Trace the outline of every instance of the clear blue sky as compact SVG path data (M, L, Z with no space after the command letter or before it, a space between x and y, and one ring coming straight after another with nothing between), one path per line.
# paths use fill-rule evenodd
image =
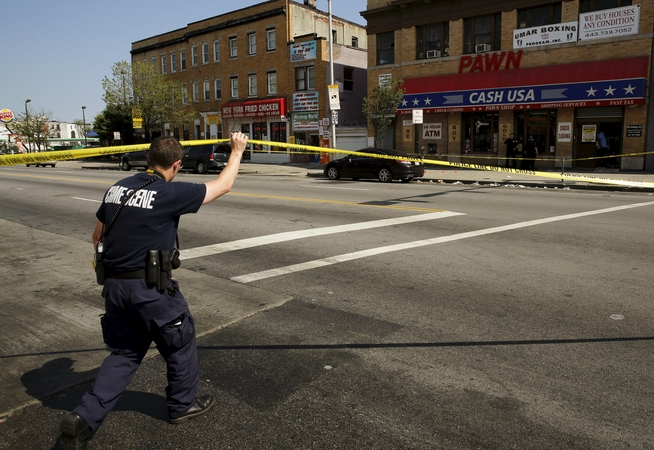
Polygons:
M116 0L112 2L72 0L49 1L39 0L20 0L4 6L0 25L5 42L0 47L0 109L8 108L17 113L25 112L25 99L31 98L30 111L44 110L50 113L53 120L69 122L82 118L82 106L86 106L85 116L87 122L104 109L102 79L111 75L112 64L123 60L130 61L131 43L149 37L184 27L190 23L263 2L263 0L187 0L183 2L167 0L152 1L138 0ZM366 10L367 0L332 0L332 14L365 26L365 21L358 12ZM328 10L328 0L317 0L317 8L323 11Z

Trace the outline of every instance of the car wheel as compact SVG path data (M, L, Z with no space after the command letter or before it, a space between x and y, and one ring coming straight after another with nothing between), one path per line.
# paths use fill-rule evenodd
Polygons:
M338 168L334 166L332 166L327 169L326 174L328 179L333 180L338 180L340 177L340 172Z
M121 165L121 169L124 171L129 171L131 170L131 166L127 160L125 159L123 159Z
M202 161L199 161L197 165L196 172L199 174L206 174L207 172L206 164Z
M390 169L388 168L381 168L378 173L378 177L379 181L386 183L392 181L392 173Z

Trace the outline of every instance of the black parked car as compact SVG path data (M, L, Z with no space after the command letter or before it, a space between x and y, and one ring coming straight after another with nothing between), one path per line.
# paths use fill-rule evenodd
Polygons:
M222 170L227 164L231 151L231 146L227 143L219 144L205 144L201 145L184 147L184 156L182 160L182 165L181 169L192 170L197 173L202 174L206 173L210 170Z
M396 150L369 148L358 150L358 152L364 153L395 156L401 159L388 159L365 156L351 155L329 162L324 169L325 177L331 180L337 180L341 178L351 178L355 180L367 178L376 178L382 182L390 182L394 179L398 179L404 182L408 182L415 178L423 177L425 172L424 163L409 161L401 158L409 156L405 153Z
M132 167L136 167L147 168L148 166L147 153L147 149L142 151L138 151L126 153L120 157L120 166L122 170L127 171L131 170Z

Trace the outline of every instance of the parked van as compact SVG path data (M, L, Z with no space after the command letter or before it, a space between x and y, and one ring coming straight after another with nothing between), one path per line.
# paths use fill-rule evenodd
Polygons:
M206 144L194 146L188 146L184 147L184 155L182 161L182 165L181 169L192 170L196 173L204 174L211 170L222 170L227 164L231 151L231 147L229 143L222 143L218 144Z

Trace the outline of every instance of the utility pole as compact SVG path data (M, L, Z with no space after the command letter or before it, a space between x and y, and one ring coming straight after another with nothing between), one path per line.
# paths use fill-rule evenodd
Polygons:
M27 152L31 152L30 134L29 129L29 116L27 103L31 102L31 98L30 100L29 98L25 100L25 117L26 125L25 129L27 136L28 143Z
M333 37L332 14L332 5L331 0L328 0L329 29L329 43L330 65L330 85L334 85L334 74L333 51ZM331 121L331 138L332 148L336 148L336 124L334 119L338 113L337 110L333 110L330 105ZM329 92L326 96L329 97Z
M87 146L87 136L85 118L85 112L86 106L82 106L83 118L83 131L84 135L85 149Z

